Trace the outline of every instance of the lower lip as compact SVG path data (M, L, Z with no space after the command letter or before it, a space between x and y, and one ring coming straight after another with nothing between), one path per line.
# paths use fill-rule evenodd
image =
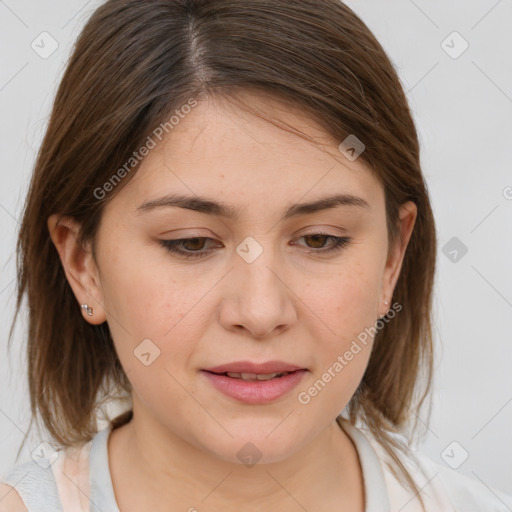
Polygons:
M216 389L228 396L248 404L262 404L270 402L277 399L292 390L301 380L307 370L298 370L285 376L264 381L246 381L242 379L232 378L225 375L219 375L205 371L201 372L206 376Z

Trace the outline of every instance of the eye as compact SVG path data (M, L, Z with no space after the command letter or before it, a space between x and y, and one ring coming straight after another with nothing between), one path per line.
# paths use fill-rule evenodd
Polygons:
M350 237L340 237L332 235L325 233L315 233L311 234L305 235L300 238L309 239L312 244L312 250L307 251L313 253L326 253L336 251L346 246L350 243ZM325 248L325 243L328 239L332 241L331 245Z
M189 238L170 240L160 240L160 244L167 250L172 253L177 254L186 258L194 258L209 255L214 249L204 249L207 241L216 242L212 239L207 237L193 237ZM314 254L323 254L341 250L350 243L350 237L340 237L323 233L314 233L301 236L299 239L309 240L312 244L306 252ZM325 249L325 242L331 239L331 244Z
M212 250L202 250L205 244L205 241L214 240L207 237L194 237L192 238L188 238L172 240L161 240L160 242L169 252L181 255L188 258L200 257L210 253ZM187 245L190 249L186 249ZM185 250L182 248L185 247Z

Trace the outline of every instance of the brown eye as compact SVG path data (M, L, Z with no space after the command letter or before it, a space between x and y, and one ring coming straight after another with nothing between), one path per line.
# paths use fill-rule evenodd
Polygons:
M349 237L339 237L325 233L312 233L312 234L301 236L302 239L306 240L307 252L320 254L332 252L341 249L349 244L351 240ZM326 246L327 240L331 240L330 246Z
M204 256L213 250L204 248L208 241L214 241L213 239L206 237L193 237L189 238L172 240L161 240L160 243L165 249L172 253L174 253L184 257L191 258Z
M329 238L329 236L324 234L315 234L311 235L308 235L304 236L304 239L308 239L313 242L310 246L311 248L318 249L323 248L325 243Z
M184 239L183 242L182 246L187 250L194 251L202 250L204 247L206 238L202 237L203 238L197 237L195 238Z

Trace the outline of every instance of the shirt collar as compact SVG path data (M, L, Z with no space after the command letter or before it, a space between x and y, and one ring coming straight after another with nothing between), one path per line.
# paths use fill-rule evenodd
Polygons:
M357 452L363 475L365 503L365 512L390 512L390 505L383 470L377 454L367 438L363 432L343 417L339 416L336 421L353 442Z

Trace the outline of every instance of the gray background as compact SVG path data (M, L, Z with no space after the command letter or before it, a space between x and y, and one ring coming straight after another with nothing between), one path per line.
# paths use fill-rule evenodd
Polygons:
M370 27L396 64L417 123L422 146L422 160L436 218L439 241L439 257L435 295L436 373L432 415L421 450L438 463L457 466L459 471L512 495L512 339L510 323L512 316L512 58L512 0L458 1L397 0L347 1ZM0 128L0 226L1 232L0 261L0 475L12 465L30 419L24 371L23 321L15 332L13 354L7 358L7 337L14 310L15 276L14 247L20 213L38 146L41 142L53 98L72 45L89 14L101 2L77 0L39 1L31 0L0 0L0 106L2 114ZM40 53L52 50L52 40L40 33L47 31L59 46L54 53L43 58L31 47L32 41ZM30 451L42 441L31 436L20 460L30 458ZM459 55L466 40L470 47Z

